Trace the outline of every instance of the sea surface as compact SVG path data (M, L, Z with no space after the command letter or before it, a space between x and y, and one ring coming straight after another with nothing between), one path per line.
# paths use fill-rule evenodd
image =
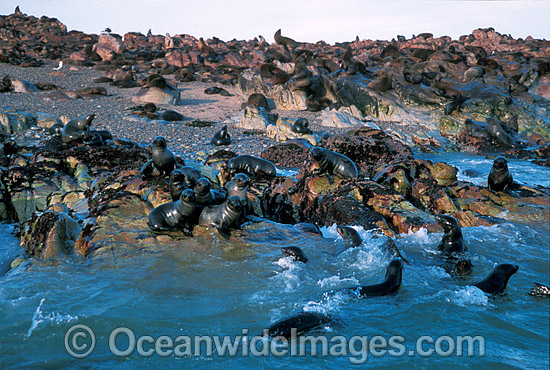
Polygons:
M334 225L322 229L323 236L299 233L290 225L263 223L250 227L245 245L233 246L223 241L188 250L171 248L169 244L159 251L120 255L114 249L112 255L90 260L29 261L3 275L13 258L23 253L11 231L14 225L0 224L0 369L183 369L337 369L362 367L428 369L452 368L469 369L549 369L549 299L527 295L535 281L548 286L550 278L550 225L505 223L491 227L465 227L463 233L474 268L471 276L459 279L448 274L436 247L442 235L422 230L396 237L396 244L410 263L404 266L402 288L394 295L376 298L358 298L344 288L381 282L393 255L383 248L383 239L358 227L364 238L363 246L346 251ZM300 337L289 344L258 337L272 323L302 311L322 312L333 318L328 324L308 334L315 345L298 347ZM459 154L421 156L457 166L462 180L483 184L493 162L484 158ZM519 271L511 278L504 295L490 297L472 285L486 277L495 266L501 263L519 264ZM511 161L510 168L516 181L529 185L550 186L550 170L522 161ZM280 248L289 245L300 246L309 258L307 263L295 262L282 255ZM472 345L468 353L468 338Z

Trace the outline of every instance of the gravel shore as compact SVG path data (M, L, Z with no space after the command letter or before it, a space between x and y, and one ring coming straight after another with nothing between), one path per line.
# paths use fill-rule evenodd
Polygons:
M92 79L103 76L103 72L89 67L64 66L59 72L52 69L57 66L57 61L46 61L42 67L34 68L23 68L7 64L0 63L0 78L8 75L34 83L49 83L57 85L63 91L76 90L92 86L104 86L107 90L109 96L65 101L47 98L51 91L43 91L31 93L0 93L0 111L11 108L31 113L53 113L59 117L66 116L71 119L92 113L96 115L92 127L96 129L107 129L117 138L124 138L145 145L149 145L156 136L163 136L167 139L170 149L185 159L200 160L206 155L221 149L210 144L213 134L226 124L232 137L232 144L223 148L241 154L258 155L268 147L277 144L274 140L262 134L251 135L236 127L234 123L240 121L242 98L236 95L234 86L221 86L234 96L209 95L204 93L204 89L217 84L200 82L176 83L181 93L181 103L175 106L167 105L158 108L175 110L184 116L185 120L167 124L158 121L136 120L128 117L128 108L136 106L131 100L139 88L122 89L104 84L94 84ZM325 128L318 125L321 114L318 112L273 110L281 117L292 118L304 117L308 119L314 132L325 131L333 133L343 130ZM193 127L189 123L195 120L210 121L212 125L208 127Z

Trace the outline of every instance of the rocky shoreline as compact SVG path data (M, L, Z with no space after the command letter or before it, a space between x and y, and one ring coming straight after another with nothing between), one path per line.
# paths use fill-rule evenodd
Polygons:
M0 132L5 149L0 158L0 220L17 220L27 257L56 258L67 255L98 256L111 250L148 250L167 243L182 247L191 240L180 232L154 233L146 224L152 208L171 201L167 178L143 179L140 169L151 156L148 145L159 135L167 139L169 148L179 156L179 162L195 167L219 190L231 179L226 162L238 154L249 154L272 161L278 167L299 168L297 176L278 176L253 182L247 190L257 217L287 224L307 222L319 225L359 225L391 236L417 230L439 231L434 215L447 214L457 218L461 226L493 225L502 222L547 222L550 206L548 189L516 188L513 193L496 192L457 180L454 166L416 159L411 148L428 152L451 150L523 158L548 166L549 131L550 42L541 39L514 40L491 29L480 29L458 40L426 34L389 41L358 40L334 45L301 43L279 35L271 46L264 40L237 41L205 40L186 35L90 35L68 30L59 20L43 17L39 19L18 12L0 18L0 82ZM100 144L64 143L54 128L80 116L95 113L92 129L109 131L114 137ZM314 145L346 155L358 166L360 177L351 179L320 174L308 151ZM233 142L221 149L210 143L212 136L226 124ZM220 237L202 226L195 226L192 239L208 244ZM249 224L231 234L231 243L241 243L240 235L255 226ZM6 152L8 138L20 146L17 155ZM174 121L162 119L167 111L182 115ZM299 118L301 122L303 133L295 129Z

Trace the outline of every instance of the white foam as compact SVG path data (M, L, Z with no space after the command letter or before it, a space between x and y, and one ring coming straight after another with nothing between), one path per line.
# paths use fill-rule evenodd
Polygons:
M474 286L466 286L454 291L453 295L448 299L452 302L460 306L473 305L488 305L489 301L487 295L480 289Z
M318 280L318 285L323 288L330 289L340 288L344 286L346 287L349 286L358 285L359 281L354 277L346 278L341 278L340 276L336 275L337 276L333 276L326 278L325 278ZM344 285L341 283L345 283Z
M59 324L73 321L78 319L78 316L72 316L68 314L64 315L57 313L53 312L49 313L45 313L41 311L41 307L45 300L46 299L42 298L33 316L32 320L32 324L27 333L27 337L30 337L32 333L40 324L44 323L48 324L49 323Z

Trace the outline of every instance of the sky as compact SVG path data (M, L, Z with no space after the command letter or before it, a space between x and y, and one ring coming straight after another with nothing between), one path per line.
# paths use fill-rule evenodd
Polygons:
M531 37L550 40L550 0L494 0L488 1L448 0L430 1L408 0L170 0L0 0L0 15L10 15L18 4L23 13L39 17L43 15L59 19L68 29L98 34L107 27L121 35L131 31L146 34L150 28L154 34L165 35L188 34L206 39L215 36L222 40L250 40L262 34L271 44L275 32L281 27L283 35L302 42L314 42L323 40L331 44L336 42L353 41L357 35L361 39L390 40L400 34L408 38L415 34L429 32L437 36L449 36L456 40L461 35L470 34L474 29L492 27L501 34L510 34L515 38Z

